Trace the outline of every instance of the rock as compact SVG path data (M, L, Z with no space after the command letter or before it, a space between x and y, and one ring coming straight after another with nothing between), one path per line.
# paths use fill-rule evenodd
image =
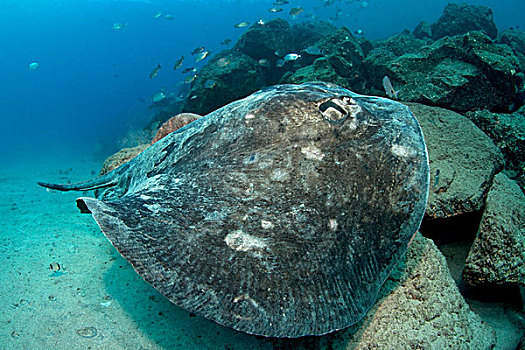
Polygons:
M322 57L315 60L312 65L307 66L299 69L293 74L285 75L283 78L282 83L287 83L298 84L310 81L320 81L329 82L345 87L349 87L347 80L339 76L334 69L329 63L327 58Z
M292 25L292 30L295 44L295 48L299 51L313 45L323 37L334 33L339 29L327 22L321 21L316 21L314 22L306 22L296 23Z
M237 50L249 56L257 61L262 58L274 60L278 58L275 53L277 52L283 56L290 52L295 51L295 45L293 32L288 22L282 19L276 19L263 24L254 24L249 30L245 32L234 46L234 50Z
M515 103L517 108L525 104L525 37L525 33L521 31L515 30L507 30L500 34L498 41L500 43L505 44L511 47L519 62L519 67L517 75L518 77L518 88L516 101Z
M525 196L515 182L503 174L497 174L487 198L478 233L469 252L463 272L464 281L472 285L507 285L512 284L525 285Z
M375 47L367 55L362 68L363 73L368 82L371 87L370 94L386 96L382 83L383 77L387 74L392 80L401 79L403 82L405 73L398 74L397 71L401 68L398 60L406 54L415 54L421 51L421 48L426 45L426 41L421 40L408 33L404 32L403 33L395 35L385 40L375 42Z
M372 93L382 92L382 77L389 75L395 89L399 90L399 98L403 100L439 106L459 111L464 111L486 109L494 111L509 111L514 107L517 94L518 76L516 72L519 64L511 49L506 45L496 44L487 36L480 32L473 32L463 35L444 38L428 46L421 47L417 53L407 53L399 57L380 47L373 50L365 60L364 70L368 80L372 86Z
M416 38L421 39L427 39L432 37L432 33L431 26L429 23L422 21L416 27L412 33Z
M184 103L182 111L204 115L235 100L242 98L258 90L266 85L262 69L253 58L247 55L236 51L227 50L220 53L212 58L199 72ZM210 88L205 87L208 80L212 80L216 83L214 87Z
M196 114L190 113L181 113L171 118L167 121L161 125L153 139L151 144L153 144L161 139L170 133L190 123L200 118L201 116Z
M341 77L353 79L360 74L360 68L364 59L364 53L358 41L349 30L343 27L333 34L324 37L315 44L324 52L324 55L330 64Z
M505 160L505 171L508 176L518 182L523 191L525 187L525 107L520 110L512 114L504 114L492 113L488 111L483 111L471 112L466 114L476 125L490 137L503 153Z
M525 70L525 33L521 31L515 30L506 30L500 34L498 38L498 42L510 46L513 50L520 60L522 70Z
M521 31L515 30L506 30L500 34L498 38L498 42L504 44L508 45L517 53L525 55L525 33Z
M503 169L503 157L500 151L494 144L490 138L474 125L469 119L449 110L412 103L406 103L419 121L423 131L429 155L430 171L430 188L426 216L430 218L444 218L456 215L478 211L482 209L485 197L493 180L494 175Z
M352 338L346 348L350 350L383 349L492 349L496 342L494 330L481 320L479 316L470 310L449 273L445 258L431 240L423 237L418 233L415 237L407 253L406 259L392 273L380 292L380 298L364 320L349 330Z
M419 52L423 46L424 46L429 42L426 40L419 39L407 31L403 32L395 35L385 40L380 41L376 43L376 48L381 48L384 53L391 57L398 57L406 54Z
M148 145L140 145L135 147L129 148L125 148L119 151L106 159L103 164L102 168L99 175L103 175L113 170L132 159L147 148L150 146Z
M464 34L471 31L482 31L490 37L494 39L497 37L497 29L493 19L493 14L491 8L486 6L481 6L449 3L445 8L442 15L436 23L432 24L432 36L435 41L446 36L452 36Z

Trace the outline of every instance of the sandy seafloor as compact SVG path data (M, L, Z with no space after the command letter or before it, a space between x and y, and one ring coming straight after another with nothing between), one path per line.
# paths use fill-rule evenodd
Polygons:
M1 257L0 312L0 349L180 349L271 348L267 342L226 328L189 313L173 305L140 277L104 236L90 214L80 214L74 202L80 193L50 191L38 186L35 181L81 181L98 173L103 160L47 160L21 162L3 170L0 176ZM48 268L53 261L61 264L61 271L53 272ZM82 195L94 195L90 191Z
M49 159L21 160L2 169L0 173L0 243L1 273L0 292L0 349L273 349L276 344L264 338L247 335L218 325L201 317L192 315L172 304L139 276L103 235L91 215L79 213L74 200L81 195L93 196L91 192L86 193L49 191L36 185L37 180L63 183L83 181L98 174L103 159ZM498 349L506 349L508 345L515 344L520 332L504 308L496 304L475 306L485 320L495 326L500 338ZM344 348L344 338L337 335L330 340L331 348ZM278 343L277 348L302 348L305 342ZM61 265L61 272L52 272L48 266L55 261ZM314 347L325 348L326 341L313 341Z

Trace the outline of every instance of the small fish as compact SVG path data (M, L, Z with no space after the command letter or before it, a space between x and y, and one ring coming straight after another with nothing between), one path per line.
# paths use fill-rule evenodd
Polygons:
M260 66L266 68L270 68L271 65L269 60L265 58L261 58L263 59L259 59L258 64Z
M276 68L281 68L285 65L285 61L282 59L278 59L276 62Z
M162 13L161 12L157 12L156 14L155 12L154 18L157 19L161 17L162 17Z
M190 53L193 55L201 53L205 50L205 47L197 47Z
M216 86L217 82L216 81L212 79L207 79L209 80L206 80L204 84L204 88L208 89L212 89Z
M184 83L188 84L193 82L196 78L198 76L194 75L189 75L191 76L186 77L184 81Z
M279 6L289 4L289 1L287 0L278 0L274 2L273 5L275 6Z
M261 26L266 24L266 21L263 19L259 19L257 23L258 25L262 25Z
M301 57L301 55L294 53L290 53L283 57L284 61L288 62L290 61L294 61Z
M39 67L39 63L37 62L32 62L28 64L28 69L31 70L37 70Z
M157 67L152 70L149 76L150 79L152 79L158 76L160 69L161 69L161 65L159 64L158 63Z
M118 22L112 25L112 29L115 30L120 30L124 28L125 28L126 24Z
M362 1L360 5L361 5L361 9L362 7L363 9L368 7L368 2L366 1Z
M221 44L226 46L230 44L232 40L228 38L224 39L221 43Z
M168 14L164 16L166 18L164 19L170 20L174 20L174 16L170 14Z
M309 55L314 56L323 56L323 52L319 47L315 46L309 46L303 51Z
M194 99L198 97L197 95L192 95L192 96L188 98L190 99Z
M209 51L205 51L203 52L202 52L196 55L196 63L206 58L210 53Z
M398 100L398 91L395 91L390 80L388 76L385 76L383 79L382 83L386 94L389 98Z
M61 270L61 267L59 263L57 262L53 262L49 265L49 269L54 272L57 272Z
M184 60L184 56L183 56L175 62L174 67L173 69L175 70L181 67L183 63Z
M166 94L162 91L155 94L151 97L151 101L154 102L159 102L165 99L166 98Z
M184 74L191 72L196 72L196 68L194 67L187 67L189 68L185 68L182 72Z
M249 26L249 22L245 21L238 23L233 26L236 28L243 28Z
M303 13L303 8L301 7L295 7L291 9L289 13L290 15L295 16L299 15L302 11Z
M283 10L282 8L278 7L274 7L270 9L269 10L270 13L275 13L282 12Z
M356 29L354 32L355 35L358 35L363 36L364 34L363 30L361 29Z

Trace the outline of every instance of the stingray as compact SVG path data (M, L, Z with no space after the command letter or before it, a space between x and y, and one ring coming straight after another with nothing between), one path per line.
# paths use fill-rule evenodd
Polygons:
M176 305L221 324L247 333L272 337L295 337L324 334L350 326L360 320L375 303L380 287L405 253L422 220L428 195L429 171L427 151L419 124L407 107L389 99L359 95L329 83L307 83L300 85L279 85L261 90L243 99L231 103L166 136L129 162L101 177L81 183L64 185L40 183L44 187L60 190L97 190L96 198L80 197L76 203L82 212L91 213L105 235L143 278Z

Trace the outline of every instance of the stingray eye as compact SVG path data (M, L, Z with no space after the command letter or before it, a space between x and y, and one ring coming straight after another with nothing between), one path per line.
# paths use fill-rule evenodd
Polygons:
M325 120L331 123L337 124L341 124L345 122L348 117L351 113L352 107L357 103L351 97L345 96L335 98L331 98L327 100L319 105L319 109Z

